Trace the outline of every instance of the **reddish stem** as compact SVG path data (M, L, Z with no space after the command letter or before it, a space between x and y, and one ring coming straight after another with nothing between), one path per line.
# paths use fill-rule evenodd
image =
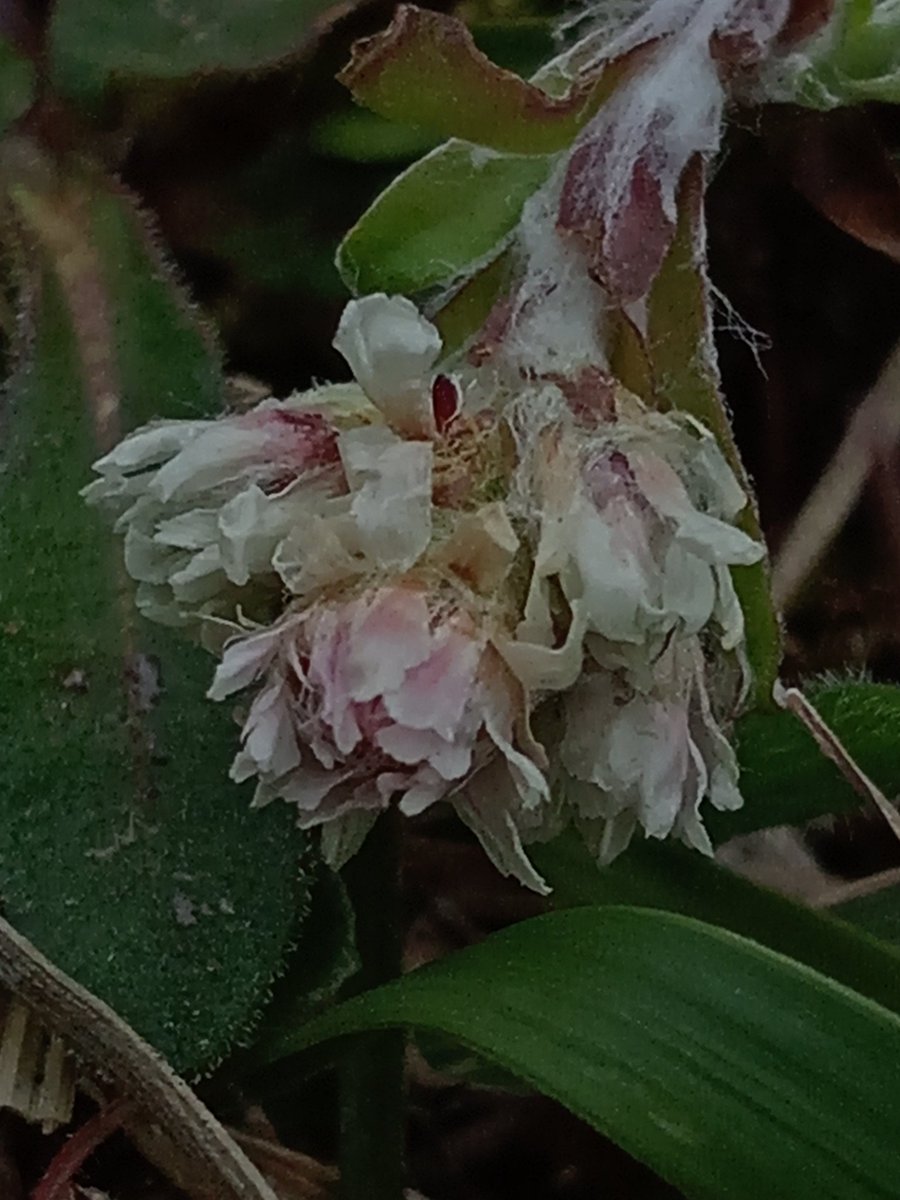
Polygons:
M97 1147L121 1127L130 1106L126 1100L116 1100L100 1110L69 1138L56 1154L32 1193L31 1200L70 1200L74 1177Z

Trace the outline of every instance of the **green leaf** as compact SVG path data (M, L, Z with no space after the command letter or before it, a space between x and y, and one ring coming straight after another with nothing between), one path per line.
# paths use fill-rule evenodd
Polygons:
M613 66L598 83L596 76L569 88L566 96L554 97L535 84L495 65L478 49L468 28L453 16L401 4L388 30L354 44L351 62L338 77L360 102L390 120L413 122L443 137L455 137L508 153L545 155L566 148L615 85L621 70Z
M794 716L783 711L748 713L736 725L736 746L741 769L740 787L746 804L732 813L708 812L706 825L717 843L731 836L781 824L801 824L827 814L837 814L856 810L861 802L832 762L823 756L808 732ZM807 688L811 700L857 761L889 797L900 793L900 750L896 733L900 719L900 687L884 684L842 682Z
M198 416L219 405L222 383L218 359L119 196L87 188L45 198L19 196L58 271L45 270L28 353L7 389L0 509L0 733L4 750L4 785L0 799L0 891L8 918L57 964L112 1005L183 1073L194 1073L213 1064L250 1025L291 944L297 941L309 902L309 880L301 865L310 854L285 805L254 813L247 793L226 778L237 735L229 714L203 699L213 660L168 631L138 620L123 579L120 544L78 497L97 452L96 435L108 413L110 394L96 391L99 376L116 375L128 426L157 415Z
M298 1032L297 1048L363 1030L408 1026L447 1033L562 1102L694 1200L759 1200L760 1196L810 1200L892 1200L900 1164L896 1132L900 1114L900 1020L889 1011L803 966L730 933L669 913L611 907L575 909L530 920L337 1008Z
M832 913L809 909L734 874L702 855L670 842L636 841L612 864L600 868L574 831L568 831L547 844L529 846L529 854L553 889L551 899L555 908L602 904L639 906L665 910L704 921L752 939L825 974L900 1014L900 950L852 927L855 919L843 908ZM877 930L863 924L863 929L878 936Z
M25 112L32 102L35 82L35 73L34 64L18 52L16 48L4 39L0 37L0 136L6 132L7 128Z
M792 79L794 94L791 98L794 102L816 108L829 108L872 101L894 103L900 101L900 29L890 0L850 0L837 8L828 30L819 38L803 47L802 54L797 57L796 73Z
M111 77L130 79L177 79L218 70L243 71L257 69L303 51L314 31L314 23L330 6L332 0L257 0L251 5L242 0L175 0L171 3L136 0L56 0L50 30L50 65L55 84L62 92L87 93L98 91Z
M687 169L680 188L678 225L670 248L649 295L647 346L657 403L692 414L714 433L750 499L738 522L745 531L758 540L763 540L754 504L752 486L740 458L720 390L710 320L710 306L706 271L703 211L704 176L699 159ZM768 566L765 561L756 565L732 568L732 576L746 619L746 649L753 676L753 701L757 707L772 708L772 688L777 678L781 655L780 630L771 599Z
M412 295L451 286L472 274L499 255L517 225L525 201L545 181L553 165L552 158L504 155L453 140L437 148L398 177L379 197L348 234L337 251L337 266L346 284L358 295L382 290Z

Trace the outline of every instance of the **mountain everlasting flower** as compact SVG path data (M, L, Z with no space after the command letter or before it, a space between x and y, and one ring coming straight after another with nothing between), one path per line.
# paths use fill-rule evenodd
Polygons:
M338 864L353 852L379 812L393 804L409 816L445 801L473 828L497 866L540 891L544 886L522 847L572 819L602 859L620 851L636 828L708 849L700 806L739 804L734 757L719 725L733 714L742 658L743 618L728 569L755 561L763 551L733 523L746 498L711 435L686 415L653 413L602 374L521 377L487 366L440 373L440 337L409 301L372 295L347 306L335 342L355 373L356 383L328 386L214 421L158 422L132 435L101 461L87 497L115 513L143 610L154 619L195 625L222 657L209 696L241 703L242 735L232 777L257 780L256 803L280 797L295 805L301 826L320 829L327 859Z

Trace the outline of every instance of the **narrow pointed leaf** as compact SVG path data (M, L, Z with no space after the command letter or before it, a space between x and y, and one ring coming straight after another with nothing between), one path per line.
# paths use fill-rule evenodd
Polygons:
M631 905L660 909L695 918L752 939L809 966L900 1014L900 948L878 940L880 931L854 919L847 906L833 912L813 910L744 879L702 855L671 842L646 841L633 843L613 864L600 868L574 831L568 831L547 844L532 846L528 852L553 889L551 900L555 908L602 904ZM894 929L900 934L900 919Z
M900 1153L896 1134L900 1117L900 1017L811 970L742 938L683 917L648 910L606 907L575 909L527 921L403 979L346 1003L298 1033L297 1048L365 1030L406 1026L447 1033L569 1107L694 1200L758 1200L761 1195L795 1200L887 1200L895 1196Z

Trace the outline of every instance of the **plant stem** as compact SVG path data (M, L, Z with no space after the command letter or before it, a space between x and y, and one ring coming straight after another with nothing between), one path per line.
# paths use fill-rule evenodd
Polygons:
M405 1174L405 1114L404 1067L405 1033L393 1030L359 1035L349 1045L341 1066L341 1200L401 1200ZM401 815L394 808L381 815L362 847L344 869L344 878L356 915L356 938L361 967L352 984L359 993L398 977L401 969L402 937L399 855Z

